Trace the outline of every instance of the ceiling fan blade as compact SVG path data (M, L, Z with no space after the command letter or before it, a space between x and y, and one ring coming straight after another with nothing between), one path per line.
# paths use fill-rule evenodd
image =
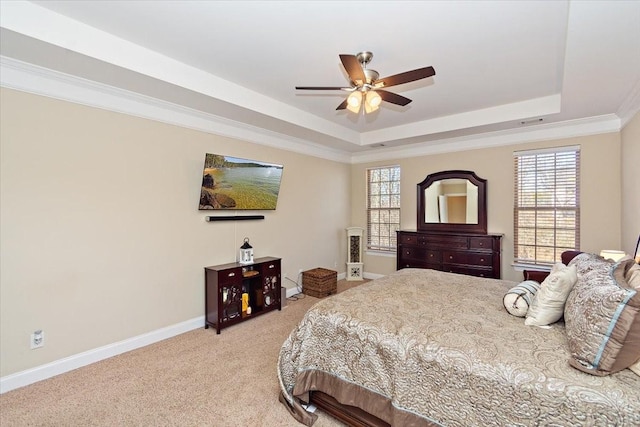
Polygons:
M342 90L347 88L339 87L324 87L306 86L296 86L295 89L300 90Z
M337 110L342 110L346 109L348 101L346 98L336 109Z
M403 96L390 92L383 90L375 90L381 96L382 100L398 105L404 106L412 102L412 100Z
M362 67L360 63L355 55L343 54L338 55L351 81L355 84L359 86L366 82L366 78Z
M435 71L433 67L429 66L430 67L426 67L390 76L380 79L376 80L374 86L379 87L388 87L402 84L433 76L435 75Z

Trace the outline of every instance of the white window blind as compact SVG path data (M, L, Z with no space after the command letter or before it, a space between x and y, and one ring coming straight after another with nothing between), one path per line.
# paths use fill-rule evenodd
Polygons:
M371 250L395 252L397 245L396 231L400 228L400 167L396 166L384 167L367 169L367 249Z
M515 178L514 201L514 260L516 264L548 266L561 261L561 253L566 250L579 250L580 242L580 205L579 201L580 153L579 147L574 146L549 149L514 152L514 174Z

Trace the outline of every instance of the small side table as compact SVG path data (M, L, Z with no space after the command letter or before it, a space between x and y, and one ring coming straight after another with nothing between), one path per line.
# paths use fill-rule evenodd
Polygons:
M546 271L530 270L523 270L524 281L525 280L531 280L535 281L541 284L544 280L549 274L550 273Z

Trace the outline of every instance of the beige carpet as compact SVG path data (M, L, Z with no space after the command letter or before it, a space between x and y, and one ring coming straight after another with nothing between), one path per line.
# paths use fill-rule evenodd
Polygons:
M296 301L287 300L287 307L224 330L217 336L214 329L201 328L161 342L114 357L32 385L0 395L0 426L278 426L300 426L278 400L279 389L276 370L279 348L295 325L318 299L307 296ZM343 425L318 410L319 418L315 426L322 427ZM339 281L338 291L364 283Z

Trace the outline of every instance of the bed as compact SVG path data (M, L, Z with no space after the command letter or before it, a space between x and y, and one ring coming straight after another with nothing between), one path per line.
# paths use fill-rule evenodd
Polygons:
M572 356L563 321L557 322L545 328L524 325L523 318L513 316L505 310L502 296L517 283L502 280L481 278L426 269L404 269L320 301L310 309L282 346L278 362L278 376L281 388L280 399L297 421L310 426L318 417L304 408L310 402L350 425L439 426L518 426L541 425L568 426L640 426L640 377L628 368L608 375L590 375L568 364Z

